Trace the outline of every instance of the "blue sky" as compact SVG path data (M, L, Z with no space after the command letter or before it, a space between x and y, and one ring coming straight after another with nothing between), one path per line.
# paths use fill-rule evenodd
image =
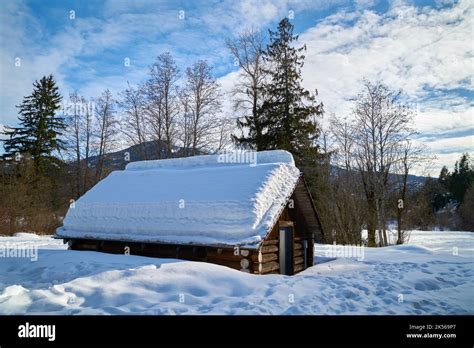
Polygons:
M308 48L303 77L305 86L310 89L317 88L328 113L350 116L351 98L359 92L362 78L381 79L393 88L402 88L417 111L416 125L421 133L419 137L438 158L428 170L435 176L443 163L451 167L461 152L474 152L474 128L472 114L473 20L474 4L470 1L384 1L370 0L348 1L289 0L273 1L264 0L204 1L159 1L141 0L77 1L14 0L0 4L0 80L0 124L14 125L17 117L16 107L24 95L30 94L32 82L45 74L54 73L64 96L75 89L85 96L94 97L107 87L115 94L125 88L127 81L133 84L142 82L146 78L148 67L161 52L170 51L183 69L198 59L207 59L224 90L229 90L237 78L237 71L223 41L251 28L262 30L273 29L281 18L294 13L293 23L302 43L306 43ZM124 66L124 59L130 59L130 67ZM17 58L21 58L21 66L14 66ZM70 19L72 10L76 18Z

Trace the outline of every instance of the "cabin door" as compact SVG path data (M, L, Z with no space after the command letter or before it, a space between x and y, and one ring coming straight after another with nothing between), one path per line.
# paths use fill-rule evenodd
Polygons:
M293 251L294 229L292 224L281 224L279 228L279 256L280 270L280 274L291 275L295 274L294 273L293 267L294 263L293 256Z

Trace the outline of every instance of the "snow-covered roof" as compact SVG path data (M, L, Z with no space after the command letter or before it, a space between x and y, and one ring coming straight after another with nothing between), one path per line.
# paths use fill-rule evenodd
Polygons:
M55 232L57 236L63 238L77 238L185 244L239 245L256 246L262 241L274 225L296 186L301 172L296 168L291 154L285 151L276 150L259 152L240 152L223 155L198 156L185 158L135 162L128 164L124 171L115 171L101 181L71 206L64 220L64 225Z

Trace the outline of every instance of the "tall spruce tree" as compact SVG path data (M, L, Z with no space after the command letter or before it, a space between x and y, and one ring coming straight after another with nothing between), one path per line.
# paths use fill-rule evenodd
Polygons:
M459 160L455 162L454 171L451 173L446 170L442 169L439 180L443 183L446 188L451 192L453 196L459 203L463 202L465 194L469 188L474 182L474 170L471 166L470 161L470 157L468 153L464 153Z
M8 127L3 134L9 137L4 140L4 147L6 152L6 156L14 156L17 154L30 154L37 170L43 170L49 165L57 161L53 155L54 151L64 150L64 143L60 139L61 133L66 127L63 118L56 114L62 99L52 75L42 77L39 82L35 81L33 85L33 91L31 95L24 97L22 104L18 106L19 110L19 127Z
M302 87L302 81L301 70L304 64L306 46L294 47L299 37L293 34L293 26L287 18L280 21L277 31L269 31L270 41L264 54L265 70L269 77L263 86L264 100L259 111L266 126L264 141L266 149L284 149L292 152L298 162L302 164L309 160L313 161L317 153L317 147L315 143L319 133L316 119L323 114L323 104L316 102L316 93L311 93Z

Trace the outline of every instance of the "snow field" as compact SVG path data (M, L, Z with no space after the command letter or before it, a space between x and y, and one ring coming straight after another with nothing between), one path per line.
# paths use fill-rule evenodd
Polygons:
M38 260L33 262L25 258L0 258L0 314L145 314L150 315L173 314L308 314L313 315L336 314L474 314L474 234L469 232L435 232L413 231L409 245L372 249L364 248L363 259L328 257L331 246L315 245L316 265L295 276L269 275L263 276L251 275L217 265L171 259L159 259L137 256L115 255L84 251L68 251L62 241L28 234L0 238L0 248L8 242L38 246Z

